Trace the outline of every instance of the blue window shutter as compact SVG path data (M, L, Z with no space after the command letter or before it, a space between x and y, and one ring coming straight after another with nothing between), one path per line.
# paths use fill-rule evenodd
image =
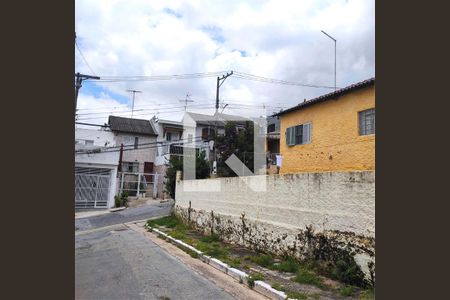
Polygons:
M303 144L312 142L311 141L311 123L306 123L308 124L303 124L303 136L302 140Z

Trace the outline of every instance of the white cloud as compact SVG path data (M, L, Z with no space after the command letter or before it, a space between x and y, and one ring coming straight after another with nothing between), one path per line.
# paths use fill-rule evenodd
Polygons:
M319 31L324 30L337 39L337 76L338 86L344 86L374 76L375 71L374 10L374 1L315 1L311 0L299 1L172 1L76 0L76 23L77 41L91 67L100 76L137 75L163 75L234 70L272 78L319 85L334 85L334 43ZM177 118L181 99L189 92L195 101L192 107L205 103L210 106L214 105L216 78L201 79L116 83L104 83L100 85L115 94L130 97L127 89L143 90L136 102L136 106L165 104L166 109L172 104L174 113L169 118ZM264 102L270 105L289 107L303 100L325 93L330 90L271 84L245 80L230 76L220 89L221 99L234 101L250 105L259 105ZM120 104L118 100L105 97L96 98L80 92L79 107L92 105L107 108ZM83 73L91 73L77 52L76 61L76 70Z

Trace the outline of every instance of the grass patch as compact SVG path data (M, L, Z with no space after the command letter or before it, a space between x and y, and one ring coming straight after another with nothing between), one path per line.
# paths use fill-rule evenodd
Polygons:
M327 287L323 282L321 278L313 272L310 271L302 268L300 268L297 273L296 277L292 279L294 281L300 283L313 285L318 287L322 289L326 289Z
M220 241L220 236L216 234L212 234L210 235L204 236L200 238L200 241L205 243L218 242Z
M201 251L207 255L218 259L227 259L229 254L229 250L218 242L215 242L207 243L200 241L198 241L194 243L194 247Z
M277 283L271 283L272 288L273 288L280 291L285 291L284 285L283 287L281 284Z
M264 276L262 274L258 273L251 273L247 279L248 286L252 289L253 289L255 285L255 281L259 280L263 280L264 278Z
M303 300L304 299L308 299L308 294L300 292L292 291L287 291L286 294L289 297L287 298Z
M170 216L168 216L152 220L148 220L147 223L148 226L155 227L164 226L168 228L173 228L177 226L178 225L182 224L180 220L172 213Z
M373 289L369 289L364 291L359 295L359 299L362 300L371 300L375 299L375 294Z
M354 292L354 288L351 286L346 286L342 288L339 291L339 295L344 297L348 296L351 296Z
M277 265L274 266L274 270L275 269L282 272L289 272L294 273L298 271L300 267L300 265L295 259L291 257L287 257L281 262Z
M231 266L229 267L236 268L240 268L241 264L242 263L240 258L238 257L231 257L233 258L228 258L224 261L229 265Z

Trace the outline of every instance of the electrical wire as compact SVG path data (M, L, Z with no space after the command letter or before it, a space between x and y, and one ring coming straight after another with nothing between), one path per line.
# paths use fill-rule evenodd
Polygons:
M95 72L94 72L92 68L84 56L76 40L75 39L75 43L76 47L78 50L82 58L92 73L96 76L97 76Z

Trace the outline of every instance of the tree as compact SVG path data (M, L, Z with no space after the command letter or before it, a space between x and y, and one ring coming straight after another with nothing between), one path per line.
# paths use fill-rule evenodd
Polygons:
M165 178L166 178L165 188L167 193L169 193L172 198L175 198L176 174L177 171L183 171L183 156L177 155L172 155L167 165L167 170ZM201 151L196 157L196 179L204 179L209 177L210 171L209 165L205 158L205 152Z
M225 124L225 135L217 137L217 147L218 151L217 164L217 173L219 177L233 177L238 175L224 162L234 153L253 173L254 171L254 127L253 122L247 121L244 128L238 128L236 122L230 121Z

